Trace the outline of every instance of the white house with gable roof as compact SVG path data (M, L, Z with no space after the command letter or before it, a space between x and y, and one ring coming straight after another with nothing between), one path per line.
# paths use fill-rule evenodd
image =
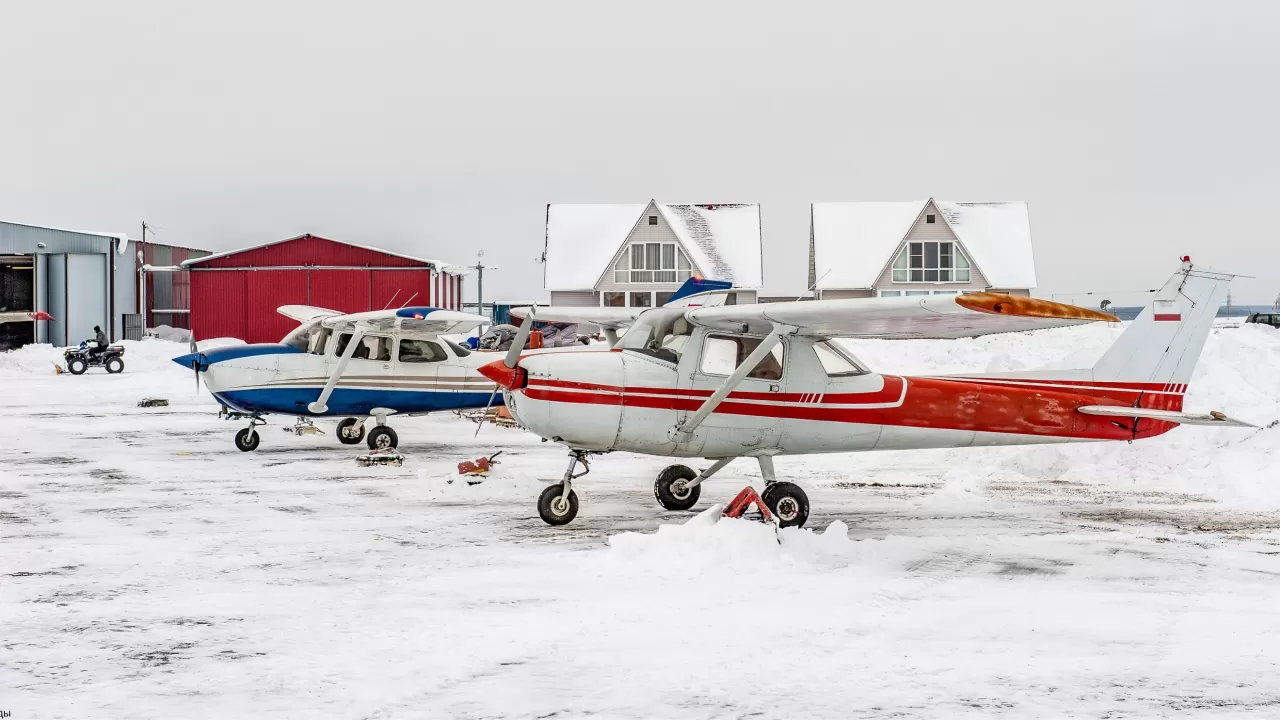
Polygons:
M691 276L730 281L738 288L736 303L752 303L763 284L760 209L759 204L671 204L652 201L646 204L548 204L544 258L544 286L556 306L616 306L659 307Z
M978 291L995 291L1027 296L1036 282L1027 204L1023 202L950 202L931 199L921 201L816 203L811 205L810 282L820 299L960 293Z

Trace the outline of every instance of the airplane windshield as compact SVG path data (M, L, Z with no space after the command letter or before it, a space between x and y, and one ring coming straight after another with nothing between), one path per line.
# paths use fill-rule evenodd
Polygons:
M618 344L621 349L635 351L673 364L677 364L694 327L684 317L685 310L681 308L668 310L654 310L643 313L626 333Z
M287 345L301 352L308 352L312 338L321 328L321 323L324 318L316 318L302 324L287 335L280 343Z

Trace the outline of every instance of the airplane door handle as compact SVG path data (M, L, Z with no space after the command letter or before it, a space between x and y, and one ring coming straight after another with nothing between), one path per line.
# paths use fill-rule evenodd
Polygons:
M383 364L382 367L384 369L390 369L390 364Z
M772 393L776 393L780 391L780 386L777 384L771 384L769 387L769 391Z

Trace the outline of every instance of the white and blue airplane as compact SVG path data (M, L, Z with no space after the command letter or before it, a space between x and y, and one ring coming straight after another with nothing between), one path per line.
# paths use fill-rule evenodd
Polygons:
M285 305L277 311L301 324L278 343L249 344L198 351L193 338L191 352L172 361L194 370L217 400L237 417L247 418L250 424L235 435L236 448L246 452L256 450L261 442L255 427L265 424L264 415L277 414L299 418L294 431L314 430L313 417L341 417L336 436L343 444L357 444L363 439L373 451L398 446L398 436L385 422L390 414L418 415L445 410L484 408L502 402L500 386L478 370L501 356L498 352L472 350L445 337L469 332L492 321L484 316L429 307L409 307L351 314L303 305ZM731 283L691 277L668 301L665 307L715 305L724 302ZM590 349L607 350L617 342L617 330L628 327L646 308L590 308L577 308L580 321L599 325L610 342ZM533 325L526 322L502 362L515 367ZM377 424L366 434L365 423L371 418Z
M476 371L479 366L493 361L494 353L478 353L443 336L468 332L492 321L479 315L428 307L413 307L349 314L303 305L286 305L277 310L302 324L278 343L250 344L197 351L193 340L191 353L172 359L176 363L193 369L220 403L250 423L235 435L235 446L242 451L255 451L261 442L255 426L266 424L263 415L276 414L297 417L300 428L312 427L312 417L343 417L336 432L343 444L356 444L365 439L372 450L397 447L399 437L385 422L391 414L414 415L439 411L487 407L500 388ZM370 417L377 423L366 435L365 422Z

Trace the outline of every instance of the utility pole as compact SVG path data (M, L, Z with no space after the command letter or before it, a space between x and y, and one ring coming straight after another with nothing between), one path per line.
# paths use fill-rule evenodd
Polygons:
M484 254L484 250L479 250L477 254L477 263L467 268L477 270L477 314L483 315L483 274L485 269L494 270L499 269L494 266L485 266L482 261Z

